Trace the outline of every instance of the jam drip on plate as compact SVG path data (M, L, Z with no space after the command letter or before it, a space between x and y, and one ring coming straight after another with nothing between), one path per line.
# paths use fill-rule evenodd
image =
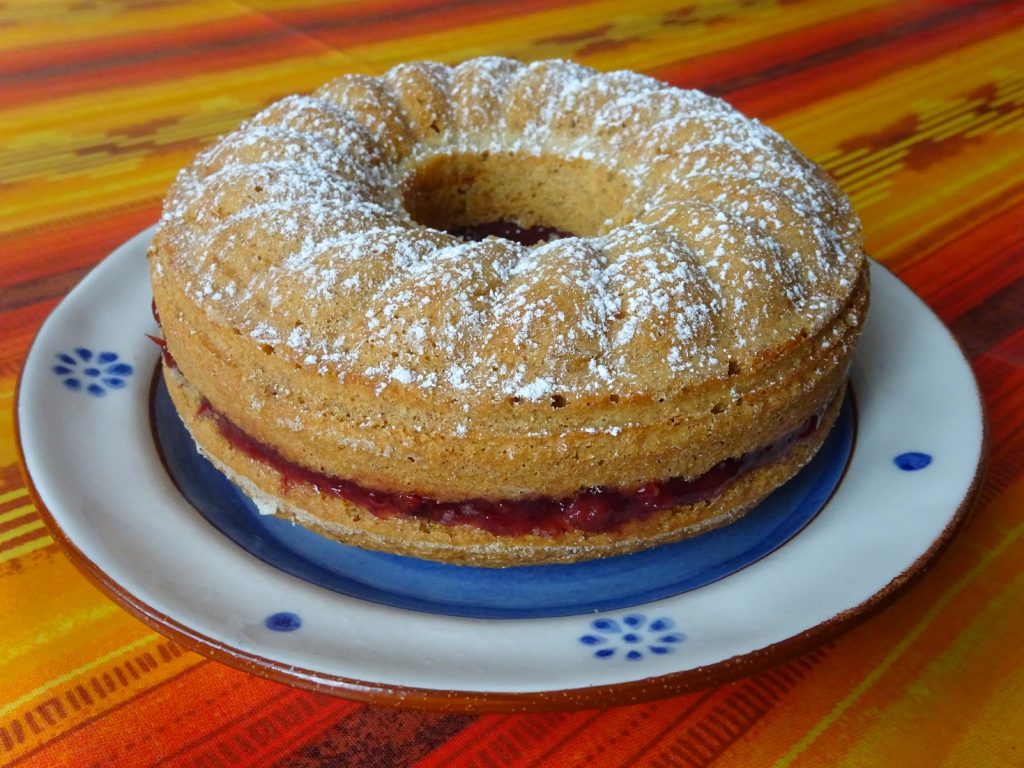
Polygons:
M358 484L303 467L285 458L272 447L253 438L219 412L204 397L199 408L198 415L214 419L221 435L238 451L273 468L281 478L282 491L301 485L311 486L315 491L349 501L382 518L399 517L428 520L445 524L466 524L478 527L497 535L521 535L531 533L551 535L574 530L593 532L615 531L629 521L646 519L657 511L712 499L719 495L743 472L779 461L796 443L809 439L817 430L823 411L813 415L794 431L767 446L721 462L696 479L675 478L645 484L630 490L600 487L585 489L568 498L535 497L501 501L474 499L456 502L446 502L411 493L397 493L368 489Z

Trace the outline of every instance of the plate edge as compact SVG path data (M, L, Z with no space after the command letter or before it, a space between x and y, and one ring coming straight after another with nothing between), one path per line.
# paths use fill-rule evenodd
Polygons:
M646 702L720 685L774 666L833 638L887 608L928 572L969 520L987 469L990 446L990 426L976 375L960 343L937 314L892 271L872 258L869 263L886 271L913 294L945 331L971 372L981 419L981 446L973 477L947 526L918 559L868 599L809 629L773 644L702 667L619 683L559 690L516 692L495 692L418 688L368 682L304 669L236 649L229 649L222 643L189 628L134 597L87 557L65 534L40 497L25 460L20 421L21 390L27 361L50 317L37 330L21 368L14 393L13 422L18 463L25 486L56 543L82 573L116 603L152 629L192 650L235 668L293 686L367 703L414 709L473 714L580 710ZM148 229L129 239L96 266L145 233ZM93 274L95 266L82 281Z

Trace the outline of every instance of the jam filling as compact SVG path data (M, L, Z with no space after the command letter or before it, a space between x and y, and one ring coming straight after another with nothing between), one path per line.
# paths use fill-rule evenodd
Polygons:
M169 352L166 340L160 337L146 334L147 338L149 339L160 348L163 361L167 367L176 371L178 367L171 353ZM155 298L151 300L151 309L152 315L158 327L162 329L162 325L158 309L155 303Z
M538 533L551 536L570 531L612 532L632 520L644 520L660 510L710 500L718 496L744 472L774 463L783 458L797 443L807 440L816 432L827 405L792 432L766 446L720 462L698 478L688 480L680 477L646 483L632 489L600 487L583 489L569 498L533 497L500 501L477 499L454 502L442 501L416 494L375 490L301 466L285 458L274 448L253 438L202 398L197 415L214 419L221 435L239 452L274 469L279 475L283 493L298 485L311 486L317 493L330 495L353 503L381 518L398 517L427 520L450 525L466 524L478 527L496 535L520 535ZM548 228L536 227L524 230L513 224L498 222L475 227L509 226L539 238L526 244L565 234ZM163 338L148 336L161 348L164 364L173 370L178 368ZM160 319L154 300L151 311L159 327ZM491 229L484 236L497 233Z
M572 236L571 233L551 227L536 225L524 228L514 222L500 220L465 226L450 230L450 233L466 241L479 241L491 236L498 237L517 242L525 246L531 246L539 243Z
M280 476L282 491L301 485L310 486L317 492L349 501L382 518L396 517L428 520L449 525L466 524L476 526L496 535L521 535L531 533L554 535L569 531L606 532L615 530L632 520L644 520L659 510L714 499L745 471L773 463L784 457L794 445L811 437L817 429L825 409L812 415L797 429L767 446L721 462L699 477L691 480L677 478L647 483L629 490L603 487L585 489L568 498L535 497L501 501L474 499L456 502L442 501L416 494L375 490L301 466L285 458L274 448L253 438L215 409L204 397L197 415L214 419L221 435L239 452L274 469Z

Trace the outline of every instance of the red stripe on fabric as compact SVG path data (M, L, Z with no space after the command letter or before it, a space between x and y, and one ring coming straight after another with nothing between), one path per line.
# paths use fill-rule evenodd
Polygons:
M1024 328L1020 330L974 360L974 367L983 392L989 419L991 458L979 500L981 506L999 495L1024 475Z
M42 527L13 538L0 544L0 554L7 551L36 540L45 538L49 536L49 531L44 527Z
M881 45L833 61L816 64L809 62L792 72L758 85L727 90L729 101L747 114L768 118L796 110L802 106L826 99L834 94L853 90L898 71L944 55L1004 31L1007 27L1007 14L1013 15L1018 21L1024 18L1024 5L1010 10L1003 8L990 8L948 24L890 40Z
M0 377L15 377L19 372L31 342L43 321L58 302L54 299L3 313L2 317L3 329L3 342L0 346Z
M191 27L149 32L129 36L87 41L76 49L72 46L73 61L66 61L60 52L50 48L32 49L20 57L15 53L8 54L5 88L5 108L71 95L152 84L194 75L236 69L242 60L247 66L319 54L327 48L323 44L274 24L263 17L250 16Z
M24 488L24 483L19 466L15 463L4 466L0 466L0 492L5 492ZM23 495L22 500L27 498Z
M416 764L417 768L445 768L458 765L465 759L470 759L467 755L472 751L477 754L489 744L507 734L516 737L524 732L530 743L538 743L544 740L552 730L567 721L577 718L579 714L553 713L541 715L488 715L480 717L443 745L423 757Z
M228 41L233 37L244 39L261 34L282 34L282 28L262 15L251 12L242 12L238 16L185 26L141 31L132 31L118 35L89 38L14 50L0 51L0 75L9 83L25 77L58 79L92 67L118 62L128 62L137 56L164 52L174 55L185 55L209 45Z
M471 0L454 7L416 1L382 10L379 4L355 5L247 15L191 26L74 42L0 53L0 77L4 82L4 106L8 108L65 96L161 82L190 75L232 70L242 61L248 65L319 54L330 48L363 45L376 40L395 39L453 27L453 16L458 16L458 25L493 21L569 4L566 0L552 2L533 0L515 5L491 3Z
M1023 186L1016 203L1011 198L1009 206L1000 211L973 208L940 233L942 239L932 251L922 247L922 243L914 243L913 263L905 264L898 260L892 264L897 274L932 306L946 322L951 322L983 303L1001 290L1024 277L1024 192Z
M291 768L319 768L324 764L375 765L408 765L462 729L469 718L464 715L409 711L377 706L366 706L349 716L341 719L321 733L319 737L289 756L287 763Z
M1024 436L1024 328L1017 328L1015 332L988 349L972 361L989 415L989 436L991 453L994 457Z
M546 743L544 751L534 755L528 764L532 766L542 766L549 757L560 749L565 744L575 740L581 734L595 726L604 713L598 712L596 713L580 713L573 718L574 722L573 727L569 732L562 735L559 739Z
M380 24L405 19L438 16L447 17L457 14L459 23L463 20L462 10L464 6L483 5L498 5L486 0L454 0L450 2L439 2L435 0L393 0L385 5L374 0L358 0L354 2L336 4L328 3L291 9L273 10L267 12L269 16L298 28L347 24L368 25ZM514 13L520 10L526 2L512 2L503 4Z
M0 515L14 510L24 506L33 504L27 493L23 494L0 504Z
M969 5L971 0L962 0L939 7L928 3L901 4L866 10L814 25L803 27L768 38L753 41L740 47L717 51L692 59L671 63L651 70L650 74L682 87L711 88L725 89L727 83L755 77L767 67L776 68L792 62L798 62L830 50L871 38L899 26L927 20L951 7Z
M200 667L214 663L205 659L197 665L181 671L162 681L156 686L138 691L131 696L119 702L111 707L98 712L65 731L58 734L52 739L34 748L9 764L8 768L23 766L27 768L29 764L33 763L41 767L59 764L45 756L47 751L65 740L78 735L89 728L89 726L125 708L136 700L151 694L162 686L170 684L189 674L197 671Z
M496 3L489 0L453 0L447 3L439 3L433 0L401 0L397 3L381 4L372 1L340 6L326 6L271 12L272 17L308 34L313 35L333 46L344 47L367 44L376 41L391 40L484 23L494 23L504 19L580 4L578 0L520 0L514 3Z
M279 760L296 753L315 740L335 725L339 720L347 717L362 706L353 702L349 702L330 696L322 694L315 696L327 703L337 704L337 708L325 707L322 711L324 716L317 718L311 718L303 728L298 729L287 738L283 738L267 746L265 752L259 755L259 761L254 764L254 768L259 768L266 765L275 760Z
M215 758L216 753L229 750L235 754L231 765L262 767L270 760L283 754L296 743L307 741L313 734L322 730L324 724L336 722L340 715L349 716L363 705L340 699L282 687L280 692L268 699L264 699L244 711L239 711L233 718L170 754L161 756L161 760L176 764L204 764ZM307 718L297 732L281 729L281 723L268 720L268 715L277 716L280 721L283 710L296 710L302 710L298 716Z
M38 513L33 510L10 520L4 522L0 522L0 533L11 530L30 523L40 520ZM0 552L4 547L0 544Z
M29 229L15 230L0 237L0 251L3 255L5 269L0 275L0 290L38 279L62 274L67 271L93 266L128 239L157 221L160 213L160 203L156 200L143 200L132 204L99 210L73 218L66 218ZM1 306L6 300L6 294L0 301Z

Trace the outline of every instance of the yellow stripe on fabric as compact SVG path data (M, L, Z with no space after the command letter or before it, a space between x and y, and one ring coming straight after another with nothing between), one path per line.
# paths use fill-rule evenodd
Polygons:
M0 524L4 523L22 516L37 512L34 504L30 503L15 508L0 515Z
M258 106L274 96L311 90L336 73L370 69L382 61L390 63L424 57L459 59L464 55L452 50L451 34L483 43L479 35L493 36L495 43L532 45L540 29L570 31L582 25L579 9L570 7L409 38L383 41L291 59L146 85L69 96L0 112L0 146L23 150L51 144L58 148L88 133L122 127L137 127L139 123L161 117L202 112L221 114L226 106L245 109ZM692 36L697 49L686 48L686 57L721 48L731 34L730 24L742 25L744 39L754 39L765 31L761 21L741 16L724 23L680 33L677 27L663 28L643 15L623 15L621 4L613 0L587 6L586 25L622 18L628 29L656 29L665 39L651 65L680 59L679 35ZM819 1L810 15L771 13L779 32L786 28L812 25L818 17L845 16L861 8L882 4L885 0L860 0L838 11L835 4ZM613 66L626 66L618 52L609 55ZM54 125L74 125L74 132L54 130ZM673 2L663 2L664 11L677 7Z
M0 380L0 467L12 467L16 465L18 459L15 444L14 423L14 400L15 378L8 377ZM27 492L21 484L19 473L15 472L14 476L18 485L11 489L0 489L7 493L23 494ZM4 223L3 218L0 214L0 228ZM0 171L0 179L4 176Z
M252 14L247 8L237 2L207 2L203 0L192 0L192 2L177 2L162 7L143 4L136 5L116 3L39 3L25 2L0 5L0 49L9 52L40 46L150 32L203 23Z
M339 2L335 0L244 0L246 6L259 10L272 13L276 11L293 11L297 9L328 8L335 8L341 6L368 5L367 0L343 0Z
M1024 174L1024 141L992 137L945 159L942 164L924 171L902 170L887 181L892 189L885 199L885 204L868 209L855 193L852 197L854 205L859 207L872 255L883 261L895 254L917 252L916 242L972 210L996 211L1011 203L1022 192L1021 179ZM930 190L928 195L920 194L923 188Z
M147 84L112 88L104 91L79 94L24 105L0 112L0 134L4 149L37 150L48 145L58 148L66 141L80 136L118 130L135 132L147 123L166 117L195 116L200 114L217 115L232 111L246 113L279 95L312 90L334 75L354 70L358 65L339 52L324 51L315 55L298 57ZM54 128L56 124L74 126L74 130Z
M834 726L841 722L844 715L865 696L906 653L956 597L975 581L987 569L1024 536L1024 523L1020 523L1008 531L995 545L985 551L976 564L946 590L872 671L824 716L813 726L782 756L773 764L774 768L784 768L789 766L815 742ZM1002 503L1017 509L1024 501L1024 482L1020 482L1000 497Z
M0 710L0 722L11 734L16 722L27 738L3 756L13 763L64 734L114 709L132 698L189 669L205 662L203 657L186 652L166 653L168 641L153 633L147 635L55 678L23 695ZM131 675L124 672L130 661L137 674ZM66 765L71 756L64 756L56 761ZM31 719L38 731L27 725ZM143 668L142 658L150 659ZM71 705L72 696L77 705Z
M950 52L938 58L928 60L873 81L869 87L846 90L774 119L772 125L812 157L823 156L851 137L878 134L898 120L913 112L914 104L926 104L938 99L956 100L982 86L999 81L1001 75L1006 72L1005 63L1017 61L1024 44L1024 28L1005 33Z
M802 3L800 13L793 13L774 3L760 7L743 9L742 14L722 19L721 3L706 3L707 11L700 15L710 23L681 28L671 25L659 25L648 38L631 41L628 25L618 36L613 29L609 36L613 42L627 43L606 51L599 49L578 57L581 61L598 69L620 69L645 70L719 51L740 48L751 43L850 16L869 9L890 4L890 0L862 0L840 3L820 1ZM542 56L574 55L575 49L571 44L561 52L540 49Z
M0 196L0 233L50 221L55 207L71 217L95 208L95 186L82 181L101 181L107 206L161 197L176 170L190 160L199 145L232 128L268 101L289 92L311 90L337 73L378 68L404 58L459 58L485 51L453 51L445 32L350 49L163 83L74 96L0 112L0 174L13 181ZM644 61L623 58L622 50L607 54L606 65L647 67L679 59L680 34L689 38L687 56L742 43L768 31L780 32L879 4L880 0L863 0L854 6L817 2L801 14L781 14L769 7L758 11L771 19L741 16L707 28L704 24L681 32L676 28L660 27L657 20L621 13L621 5L611 1L587 7L587 25L603 19L619 19L625 36L644 30L654 37L642 43ZM570 8L543 12L458 30L462 39L480 40L489 34L506 47L532 46L539 29L572 29L580 26L579 11ZM124 132L125 127L148 123L158 124L150 133ZM537 56L559 55L568 51L546 47L532 49ZM697 16L723 15L719 5L695 10ZM53 125L75 125L74 133L54 129ZM176 143L189 143L169 156L166 150ZM356 63L349 55L370 63L369 67ZM601 65L601 56L588 62Z
M1024 114L1018 113L1008 113L991 121L991 123L979 127L965 133L966 137L973 137L978 134L984 132L991 132L996 134L1000 134L1012 131L1021 131L1024 127Z
M1024 700L1024 666L1002 681L981 709L972 713L971 722L985 726L970 728L938 768L976 768L980 765L979 756L983 756L989 766L1008 766L1019 765L1023 762L1020 732L1022 722L1021 705ZM1019 614L1020 601L1012 609ZM1005 636L996 639L1005 643ZM1019 638L1019 633L1013 637Z
M12 653L37 645L38 651L27 656L35 661L29 664L4 655L6 662L0 665L0 678L5 695L0 700L5 701L17 693L34 688L44 678L61 674L121 646L142 632L151 633L101 594L66 557L39 557L25 560L19 568L6 570L0 580L0 603L5 609L3 620L3 651ZM41 542L50 542L50 536L42 536L29 544L39 548Z
M149 86L117 89L86 99L76 96L42 105L34 105L0 114L0 176L16 171L23 180L0 189L0 233L51 221L55 209L68 218L95 210L99 183L105 207L146 199L160 199L179 168L191 161L201 142L237 126L243 118L257 112L264 103L294 91L309 91L336 75L356 68L340 54L329 54ZM68 173L61 164L75 154L86 156L74 161L86 166ZM54 122L77 125L74 136L52 128ZM126 128L148 123L156 125L151 133L141 135ZM187 128L159 124L163 119L189 124ZM120 154L109 150L109 144L126 147ZM26 179L24 172L35 164L36 172Z
M34 539L7 550L0 552L0 564L7 562L26 555L55 543L51 536L47 534Z
M0 707L0 717L5 716L52 689L94 670L109 662L143 646L157 642L161 637L155 633L150 632L144 636L122 646L104 655L50 680L46 683L28 692L14 700Z
M789 13L774 3L758 3L748 7L724 6L719 2L700 2L687 9L687 26L661 23L663 18L680 7L672 0L642 4L642 11L625 10L619 0L607 0L586 5L585 10L577 7L560 8L405 38L378 41L342 49L377 72L403 60L429 59L451 62L486 54L509 55L528 60L567 56L599 69L645 69L744 44L886 4L889 0L858 0L848 3L832 3L820 0L802 3L800 13ZM561 42L557 38L579 30L607 25L612 27L594 39ZM603 49L598 44L591 52L580 51L597 40L616 43Z
M74 614L64 614L44 625L32 636L20 641L8 639L8 643L0 649L0 668L13 662L20 657L42 647L59 642L75 631L83 631L87 626L110 616L120 613L120 609L112 602L104 601ZM5 709L0 706L0 715L5 714Z
M872 757L884 753L890 765L912 765L921 744L900 740L898 731L909 726L928 735L929 759L934 766L953 750L964 734L975 728L978 709L982 709L1003 676L1021 668L1016 652L1007 659L1005 637L1020 637L1024 630L1024 614L1017 609L1024 601L1024 575L1019 575L1004 588L979 604L979 610L964 630L911 681L900 686L900 696L889 705L876 705L874 701L861 703L874 713L873 726L858 738L835 768L853 768L867 764ZM1024 701L1018 701L1012 708L1017 714L1020 723ZM954 699L950 695L951 690L959 691L959 697ZM934 721L943 724L938 728L933 726Z
M926 128L925 120L918 121L921 129L909 137L873 154L867 162L855 164L851 171L840 167L830 168L848 194L859 185L870 184L883 174L890 174L898 170L911 147L929 141L943 141L969 132L975 139L993 130L999 116L994 114L979 114L975 110L982 106L982 102L965 100L956 112L949 114L946 119ZM1024 113L1024 104L1016 115L1011 113L1008 117L1018 117Z
M999 204L1017 187L1024 172L1024 143L1018 135L1002 128L1020 123L1016 112L1024 112L1017 95L1024 72L1006 69L1024 45L1024 30L1015 30L878 79L869 88L846 91L771 121L774 127L833 172L861 215L872 254L883 261L902 252L914 252L917 241L971 210ZM988 121L996 100L1009 110L1010 118ZM986 104L976 93L995 88L997 98ZM907 131L910 120L911 133L894 144L888 134ZM945 141L960 142L949 150L935 149ZM844 146L854 147L848 157L839 149ZM920 162L906 162L916 152ZM969 143L960 138L972 133Z
M0 493L0 504L2 504L17 498L29 496L26 488L18 488L11 491ZM5 516L0 516L0 522L2 522Z
M14 539L31 532L44 528L46 527L41 519L36 520L20 525L0 533L0 544Z
M53 220L53 210L60 210L67 219L96 212L97 190L88 181L101 178L102 174L97 174L69 179L53 184L38 183L26 188L19 187L25 194L24 199L4 198L0 194L0 234L43 224ZM120 173L115 183L109 180L104 181L102 200L104 208L114 208L146 200L159 201L178 170L189 163L198 149L194 148L173 154L133 160L105 169L109 174Z

